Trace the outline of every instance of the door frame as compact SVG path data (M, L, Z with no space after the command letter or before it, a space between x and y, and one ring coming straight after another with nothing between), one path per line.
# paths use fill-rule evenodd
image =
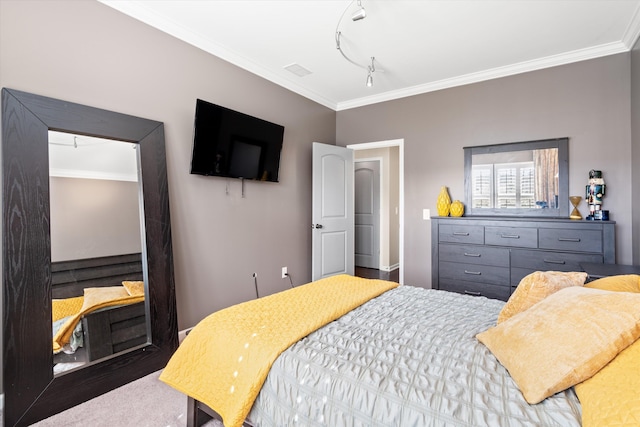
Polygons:
M346 145L346 148L349 148L355 151L379 148L398 147L399 151L398 155L399 159L398 174L399 172L399 258L399 283L404 284L404 249L405 223L404 219L405 213L404 170L404 138L401 139L387 140Z

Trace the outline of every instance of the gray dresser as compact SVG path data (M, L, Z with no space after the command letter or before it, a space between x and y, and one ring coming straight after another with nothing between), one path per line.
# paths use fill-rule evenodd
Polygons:
M535 271L583 271L579 263L615 263L615 221L574 221L567 219L556 219L485 217L432 217L432 288L498 299L507 300L523 277Z

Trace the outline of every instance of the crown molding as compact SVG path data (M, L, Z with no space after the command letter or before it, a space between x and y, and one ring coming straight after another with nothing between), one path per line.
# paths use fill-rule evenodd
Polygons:
M606 56L630 51L628 47L622 42L617 42L579 50L529 61L522 62L504 67L500 67L420 85L376 95L338 103L336 111L340 111L426 93L509 76L567 64Z
M622 38L622 41L629 50L633 49L634 46L640 37L640 3L636 9L626 30Z
M290 80L276 74L247 58L208 40L197 33L160 16L144 5L144 1L98 0L99 2L214 55L219 58L260 77L335 111L340 111L455 87L538 70L630 51L640 36L640 4L636 9L631 20L620 41L569 52L482 71L370 96L339 102L335 101L303 87Z

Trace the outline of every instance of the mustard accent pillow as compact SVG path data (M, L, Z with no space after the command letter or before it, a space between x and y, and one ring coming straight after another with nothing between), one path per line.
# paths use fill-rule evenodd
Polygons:
M554 293L529 309L494 327L477 335L477 339L485 345L508 371L529 404L535 404L556 393L566 389L591 377L614 358L621 351L640 337L640 294L604 291L573 286Z
M632 275L618 275L601 278L585 284L585 287L590 288L612 291L629 292L640 293L640 275Z
M640 365L640 339L624 350L605 367L589 379L575 386L575 390L582 405L582 419L583 427L596 427L612 425L618 426L629 425L635 426L640 425ZM618 275L595 280L586 284L584 288L592 288L612 291L640 293L640 275Z
M610 363L589 379L575 386L575 390L582 407L582 427L621 426L640 426L640 339L619 354Z
M144 296L145 292L144 287L144 282L142 281L123 281L122 284L125 288L129 295L130 296Z
M499 324L513 316L528 309L548 296L564 288L572 286L582 286L587 278L587 273L581 272L576 272L538 271L528 275L523 278L499 314L497 322Z

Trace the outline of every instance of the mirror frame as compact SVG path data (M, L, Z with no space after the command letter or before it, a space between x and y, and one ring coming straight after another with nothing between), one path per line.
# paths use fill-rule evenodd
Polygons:
M31 424L163 368L178 345L177 320L163 123L10 89L2 88L3 249L3 357L5 402L4 423L8 426ZM145 302L150 322L150 336L147 344L54 377L51 328L51 277L48 130L54 130L111 139L139 144L144 217L144 230L148 276Z
M464 153L464 176L465 198L465 216L503 216L569 218L569 185L568 181L569 173L568 146L568 138L561 138L500 144L481 146L463 147ZM472 155L539 149L548 149L557 147L558 151L559 180L558 195L558 209L522 208L507 209L493 208L472 208Z

